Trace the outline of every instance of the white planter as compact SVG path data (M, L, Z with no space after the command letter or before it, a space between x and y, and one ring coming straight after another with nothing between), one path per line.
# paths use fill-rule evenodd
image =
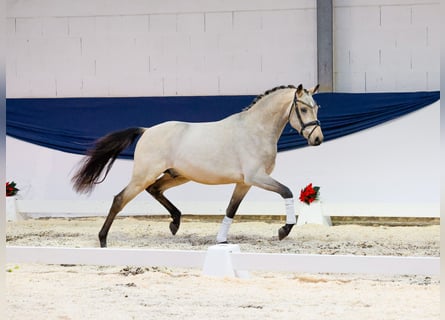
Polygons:
M321 201L317 201L308 205L304 203L300 202L298 214L297 225L298 226L306 224L317 224L329 226L332 226L332 222L330 216L325 216L323 212L323 207Z
M21 220L17 208L16 197L12 196L8 197L6 197L6 206L5 210L6 214L6 221L14 221Z

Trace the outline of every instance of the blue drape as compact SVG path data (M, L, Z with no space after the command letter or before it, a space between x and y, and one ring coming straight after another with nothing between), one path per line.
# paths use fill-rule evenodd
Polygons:
M167 97L109 98L71 98L7 99L6 128L7 135L32 143L57 150L78 154L85 154L86 150L91 147L96 139L110 132L136 126L148 127L169 120L177 120L191 122L198 122L219 120L231 114L239 112L251 102L256 96L213 96ZM369 93L363 94L341 93L321 93L314 96L318 104L322 106L318 113L326 141L357 132L396 118L432 104L440 98L439 91L429 92L397 93ZM278 151L288 150L306 146L307 142L293 129L288 124L278 142ZM134 150L134 145L122 153L121 158L131 158Z

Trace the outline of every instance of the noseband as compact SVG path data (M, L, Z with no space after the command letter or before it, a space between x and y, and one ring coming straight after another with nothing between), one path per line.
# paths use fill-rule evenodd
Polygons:
M295 91L295 93L292 105L290 109L289 116L289 122L292 110L295 106L295 111L300 124L301 128L298 132L300 135L304 137L303 133L306 128L312 126L314 126L307 138L307 140L309 140L312 134L315 130L315 129L321 125L319 119L315 120L305 123L303 122L300 111L297 104L298 103L304 104L310 108L314 107L310 105L304 102L305 101L298 100L297 95L297 91Z

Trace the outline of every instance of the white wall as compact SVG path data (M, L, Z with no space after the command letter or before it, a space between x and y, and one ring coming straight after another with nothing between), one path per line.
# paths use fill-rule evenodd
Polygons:
M316 14L314 1L292 1L288 0L260 1L180 1L78 1L41 0L37 1L8 1L8 26L7 97L144 96L258 94L276 85L305 83L309 87L316 83Z
M39 0L11 1L7 5L8 52L7 57L7 97L151 96L234 94L257 94L276 85L305 83L309 87L317 81L316 50L316 0L294 1L289 0L237 1L233 0L219 1L171 1ZM415 0L334 0L334 86L336 91L357 92L439 90L439 2Z
M320 186L326 214L333 215L380 215L401 216L412 214L416 216L439 216L440 166L439 148L440 112L440 101L430 106L380 126L322 144L318 147L311 147L278 153L276 167L272 176L286 185L294 192L294 196L298 197L300 189L310 182ZM128 183L132 168L132 160L117 160L106 181L98 186L90 197L77 195L71 190L70 179L80 156L39 147L8 137L6 143L7 152L6 167L7 179L17 181L21 198L31 200L108 200L105 211L113 197ZM190 183L167 191L168 195L174 203L179 203L189 213L205 211L206 204L213 203L212 209L223 213L230 198L233 186L208 186ZM258 212L283 213L284 207L281 198L276 194L252 187L239 212ZM138 208L144 213L153 212L159 213L159 207L145 192L134 201L144 201L148 204Z
M377 0L334 0L334 83L335 91L356 92L439 90L440 78L439 74L440 30L439 1L391 0L387 1Z

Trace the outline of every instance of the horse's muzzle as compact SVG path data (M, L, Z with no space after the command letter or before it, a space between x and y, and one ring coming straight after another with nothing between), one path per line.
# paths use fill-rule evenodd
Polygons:
M317 146L321 144L323 142L324 138L324 137L321 131L320 127L316 127L314 131L312 131L310 136L308 137L308 141L309 145L313 146Z
M323 142L323 137L320 137L319 136L315 137L315 138L312 145L314 146L318 146L319 145Z

